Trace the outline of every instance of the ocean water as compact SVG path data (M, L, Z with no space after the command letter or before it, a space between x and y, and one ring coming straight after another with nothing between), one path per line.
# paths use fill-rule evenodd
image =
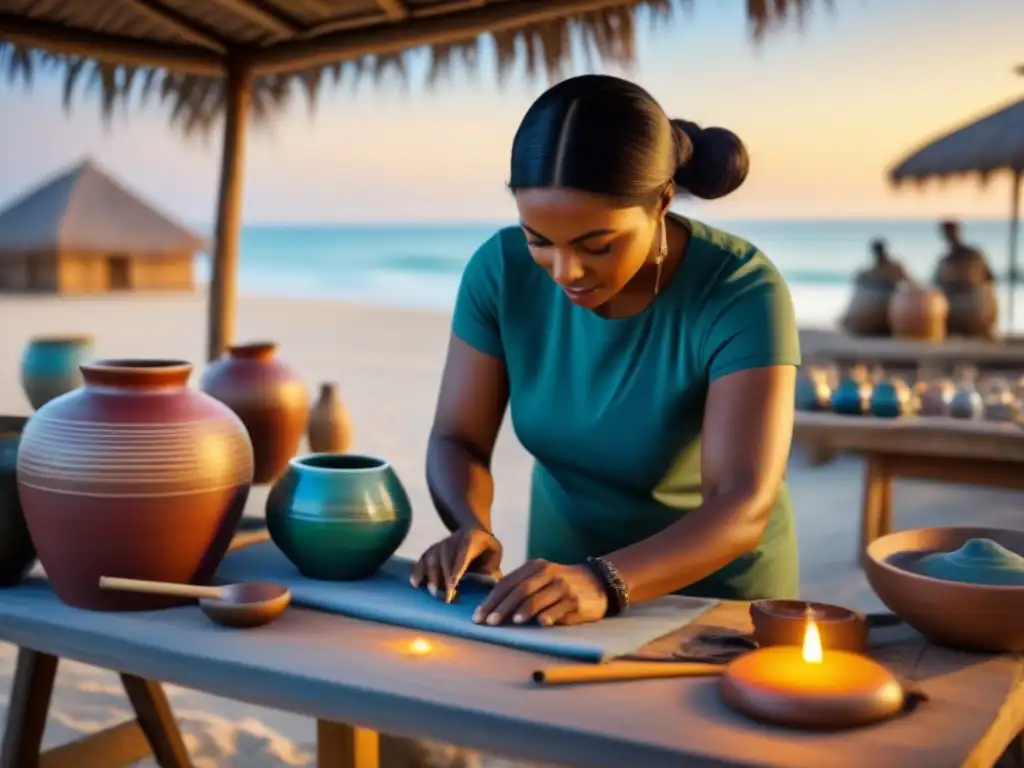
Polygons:
M240 270L240 289L243 294L291 297L332 297L379 305L451 309L462 269L474 250L502 224L416 224L293 226L250 226L243 231ZM850 298L852 275L870 261L869 243L878 236L887 239L891 251L917 279L929 280L943 248L935 220L705 220L709 223L737 234L756 244L776 263L790 286L800 324L809 327L833 327ZM1009 224L996 220L964 221L964 240L982 250L1001 279L1008 271ZM1024 289L1018 288L1015 329L1024 331ZM208 258L199 256L197 278L206 281L209 273ZM1004 330L1006 326L1007 293L1001 294Z

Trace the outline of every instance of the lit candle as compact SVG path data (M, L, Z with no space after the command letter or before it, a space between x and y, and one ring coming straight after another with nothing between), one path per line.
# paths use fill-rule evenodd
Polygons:
M894 714L903 707L904 693L902 686L890 671L870 658L850 652L823 649L819 630L813 619L807 616L802 647L778 646L763 648L741 656L729 664L720 681L720 693L727 704L755 718L785 724L812 727L842 727L862 724Z

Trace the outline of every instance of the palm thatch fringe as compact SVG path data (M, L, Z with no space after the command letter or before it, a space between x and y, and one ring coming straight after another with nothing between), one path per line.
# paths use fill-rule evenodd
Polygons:
M427 88L449 79L458 68L471 75L479 72L482 50L494 50L497 80L502 85L521 61L527 78L553 82L570 74L573 62L581 58L589 71L607 63L628 69L636 62L636 27L639 14L649 14L652 25L667 22L678 8L692 5L694 0L635 0L630 3L450 43L428 47ZM9 87L31 87L40 73L63 73L63 104L68 111L82 93L98 94L101 117L107 125L119 110L151 103L154 99L169 109L170 124L188 135L206 135L223 115L226 102L226 78L182 74L159 69L112 65L77 56L57 54L0 41L0 72ZM366 79L379 83L392 76L408 84L408 57L413 51L338 61L330 66L280 75L263 75L254 80L251 118L256 126L264 126L291 106L297 95L304 95L311 111L315 108L325 85L354 84ZM813 0L747 0L747 19L753 41L759 42L768 32L792 20L801 25ZM831 5L832 0L819 0L820 4Z

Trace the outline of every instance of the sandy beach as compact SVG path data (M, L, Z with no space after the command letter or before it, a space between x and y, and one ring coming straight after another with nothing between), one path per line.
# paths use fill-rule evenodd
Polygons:
M280 344L280 355L306 376L312 389L322 380L336 380L352 414L356 435L354 450L386 457L397 469L417 510L412 531L399 553L414 556L444 532L430 505L423 470L424 454L447 339L449 314L441 312L364 307L332 301L244 298L239 307L238 340L273 339ZM196 362L193 382L198 381L204 356L206 309L203 295L63 298L4 297L0 301L0 414L29 413L18 379L20 357L28 336L39 333L92 333L98 357L174 357ZM798 450L791 460L789 477L799 526L804 596L870 609L879 607L854 561L860 494L860 463L847 457L811 470ZM198 768L229 767L304 766L313 764L314 723L310 720L173 687L167 689ZM1020 494L903 481L896 492L897 526L903 528L932 524L976 523L1024 529ZM114 675L71 662L62 663L45 742L50 747L129 717L130 709ZM497 487L494 521L507 553L506 567L523 560L530 460L507 425L500 438L494 462ZM436 745L426 752L419 765L456 766L477 764L477 757ZM14 667L14 648L0 644L0 706L5 707ZM248 514L260 514L266 489L253 491ZM403 768L411 762L385 758L385 764ZM487 757L487 766L510 765Z

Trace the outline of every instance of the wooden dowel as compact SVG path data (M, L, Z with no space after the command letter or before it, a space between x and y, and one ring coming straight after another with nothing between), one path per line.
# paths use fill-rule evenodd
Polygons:
M99 585L101 589L136 592L201 599L223 599L223 588L130 579L104 576L100 578Z
M249 531L236 534L232 539L229 547L229 551L235 551L255 544L264 542L270 539L269 532L265 529L261 530Z
M704 663L684 662L663 662L619 661L606 664L556 666L538 670L533 673L533 681L540 685L556 685L664 678L719 676L724 670L724 665Z

